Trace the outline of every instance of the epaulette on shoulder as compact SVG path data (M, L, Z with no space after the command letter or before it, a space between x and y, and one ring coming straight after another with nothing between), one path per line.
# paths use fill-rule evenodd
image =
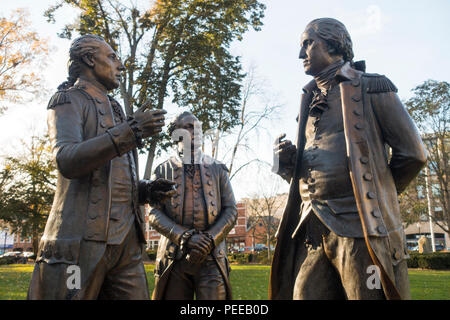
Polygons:
M218 164L224 171L229 172L229 171L228 167L224 164L220 162L218 162Z
M367 93L376 93L393 92L397 92L398 90L397 88L386 76L378 74L372 73L364 73L363 76L367 78Z
M51 109L57 106L58 105L66 104L71 102L70 98L70 94L67 92L71 89L63 89L58 91L53 95L48 104L47 109Z

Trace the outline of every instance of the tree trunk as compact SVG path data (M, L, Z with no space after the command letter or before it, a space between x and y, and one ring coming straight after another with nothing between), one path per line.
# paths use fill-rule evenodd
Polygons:
M144 176L143 178L148 180L151 178L152 172L152 168L155 154L156 146L156 139L153 139L150 145L149 152L147 158L146 166Z

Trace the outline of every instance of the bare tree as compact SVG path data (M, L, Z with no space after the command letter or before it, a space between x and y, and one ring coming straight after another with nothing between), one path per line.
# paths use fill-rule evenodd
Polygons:
M244 153L248 155L255 152L249 142L249 138L253 135L259 135L261 130L266 130L265 125L267 121L275 121L279 119L278 115L282 105L278 102L276 95L270 95L270 91L267 87L266 81L257 75L257 71L255 65L251 65L246 74L242 88L241 105L239 117L239 122L230 132L222 132L217 129L211 130L204 135L209 138L211 145L211 153L214 158L218 160L219 150L219 146L225 150L223 157L228 166L231 180L235 177L237 173L252 163L259 162L263 162L256 156L246 160L244 163L238 165L237 160L240 154Z
M268 176L269 182L261 185L265 185L256 193L255 193L249 198L243 200L246 204L249 215L249 219L254 237L265 241L267 248L267 256L270 261L272 253L272 245L275 241L275 235L279 222L279 213L284 207L287 198L287 194L278 194L280 180L275 175L271 174ZM257 228L259 224L261 228Z

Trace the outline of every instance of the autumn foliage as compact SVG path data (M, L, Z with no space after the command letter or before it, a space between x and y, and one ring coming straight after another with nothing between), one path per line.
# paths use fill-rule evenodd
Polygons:
M36 94L41 91L42 81L41 76L37 71L45 63L44 59L48 53L47 39L41 39L36 32L31 29L27 10L23 9L17 9L11 13L10 18L0 17L0 101L5 101L16 102L21 101L28 96ZM0 114L5 108L3 102L0 106Z

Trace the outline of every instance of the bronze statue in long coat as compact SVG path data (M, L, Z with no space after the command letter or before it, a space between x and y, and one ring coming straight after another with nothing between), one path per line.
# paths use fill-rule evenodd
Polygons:
M176 182L176 193L172 198L152 207L149 217L150 225L162 234L158 249L155 270L155 288L151 298L158 300L165 299L191 300L195 297L199 300L220 300L232 298L231 287L229 280L229 267L226 253L225 238L236 222L237 214L236 204L226 166L200 151L202 133L200 123L196 117L189 112L184 112L175 118L169 128L169 132L177 142L177 154L156 167L153 179L164 178Z
M397 88L383 75L364 73L365 62L354 62L351 39L344 25L335 19L324 18L311 21L302 35L300 57L304 62L305 72L315 78L303 88L298 121L298 137L295 145L282 136L276 141L274 170L290 183L289 198L279 227L270 278L269 295L271 299L406 299L410 297L406 260L408 256L405 237L399 210L397 194L403 191L424 165L427 157L419 132L396 94ZM380 287L370 280L380 279Z
M93 35L86 35L73 40L70 51L69 79L58 88L48 105L48 125L51 144L58 171L57 187L52 208L39 246L39 250L28 293L28 299L149 299L149 295L145 271L142 260L145 227L143 214L139 206L150 201L152 197L170 195L171 182L158 182L161 188L156 188L155 182L138 179L138 160L136 147L142 147L142 139L152 136L160 132L164 122L164 110L150 111L143 107L127 118L118 102L106 93L119 86L120 75L125 68L112 48L100 37Z

